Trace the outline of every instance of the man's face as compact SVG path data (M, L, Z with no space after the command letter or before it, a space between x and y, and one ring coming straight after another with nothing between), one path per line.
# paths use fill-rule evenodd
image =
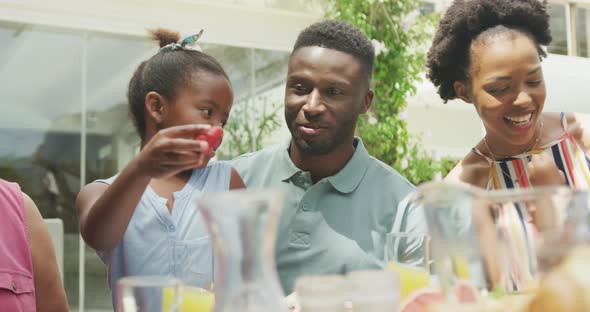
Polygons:
M330 153L343 144L350 144L353 138L358 115L367 111L371 103L373 93L369 88L368 76L360 61L353 56L340 51L313 46L300 48L293 53L289 61L285 98L285 118L294 143L301 152L312 155L322 155Z

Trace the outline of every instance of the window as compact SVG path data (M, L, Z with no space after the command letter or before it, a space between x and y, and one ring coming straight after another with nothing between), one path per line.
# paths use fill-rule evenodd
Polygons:
M22 24L0 24L0 39L3 43L0 47L3 64L0 68L0 94L2 94L3 108L0 121L0 176L4 179L20 183L21 187L36 203L44 218L59 218L63 220L65 232L64 241L64 282L72 308L77 305L78 277L78 233L77 218L74 207L75 197L80 188L81 136L81 110L82 88L81 82L83 47L83 38L79 34L65 31L44 29Z
M589 57L589 46L590 42L589 38L590 32L590 24L588 21L590 17L590 9L583 7L575 6L575 20L576 48L576 52L577 56Z
M550 27L553 40L548 48L548 52L551 53L566 55L572 55L584 57L590 57L590 28L590 24L589 20L590 16L590 8L589 4L579 3L575 1L569 1L565 4L556 2L548 4L548 10L550 17ZM572 40L572 44L571 51L568 51L568 40ZM567 27L568 23L572 24L572 28ZM567 33L570 28L572 33ZM566 14L568 10L572 14Z
M562 4L556 4L552 3L548 5L548 12L550 16L549 24L553 40L548 47L548 52L556 54L568 55L567 39L566 14L566 6Z
M3 61L0 67L0 93L4 102L0 122L0 176L6 180L18 182L37 204L44 218L61 218L65 226L64 248L64 282L70 306L75 312L79 303L79 274L84 273L85 309L96 311L112 311L111 298L107 283L106 268L92 249L86 247L82 258L85 263L85 272L80 272L79 229L74 203L80 186L99 178L108 178L119 172L139 150L139 139L127 114L126 92L129 79L137 66L157 51L156 44L144 38L81 32L22 24L0 23L0 55ZM203 46L203 50L219 59L229 74L235 93L234 111L244 102L258 108L269 93L280 96L271 103L282 105L286 69L289 52L283 52L208 44ZM85 143L85 157L81 152Z

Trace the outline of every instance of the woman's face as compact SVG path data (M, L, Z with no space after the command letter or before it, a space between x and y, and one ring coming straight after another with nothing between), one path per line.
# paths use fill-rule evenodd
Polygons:
M511 31L483 40L477 40L473 42L470 51L469 83L455 82L455 90L462 99L474 105L486 129L486 138L491 149L498 155L514 155L534 147L540 131L539 122L546 95L545 84L539 56L535 43L530 38L523 34L515 31Z

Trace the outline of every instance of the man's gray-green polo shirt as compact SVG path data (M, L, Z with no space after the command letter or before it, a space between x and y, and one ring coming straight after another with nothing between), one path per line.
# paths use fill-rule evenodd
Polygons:
M379 236L390 231L424 232L425 222L420 211L416 209L408 209L401 201L414 189L413 185L389 166L369 155L359 138L355 138L355 152L344 168L335 175L323 179L313 184L310 173L302 171L294 165L289 154L290 141L253 153L244 155L232 160L232 164L238 171L248 188L252 189L278 187L285 188L287 195L280 219L276 248L276 264L283 289L287 294L292 292L296 278L302 275L329 274L337 274L352 270L378 268L382 264L371 255L379 252L374 249ZM416 248L407 246L404 251L397 251L405 258L421 257Z

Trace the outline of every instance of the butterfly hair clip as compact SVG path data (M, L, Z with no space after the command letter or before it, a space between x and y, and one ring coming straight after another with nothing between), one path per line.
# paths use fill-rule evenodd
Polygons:
M204 31L202 28L199 32L185 37L180 41L179 42L171 43L161 48L160 51L174 51L182 49L191 50L200 50L197 46L196 44L198 40L202 35Z

